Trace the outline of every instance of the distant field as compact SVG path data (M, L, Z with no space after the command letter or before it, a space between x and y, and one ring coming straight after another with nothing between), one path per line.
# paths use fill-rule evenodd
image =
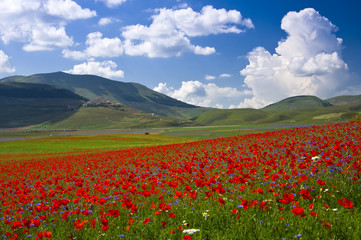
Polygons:
M164 130L163 135L167 136L171 136L191 138L197 140L216 138L221 137L242 135L249 134L266 132L275 131L288 128L301 127L305 125L229 125L227 126L212 126L196 127L192 127L172 128Z
M0 154L19 154L26 153L24 154L41 153L56 153L65 152L82 151L103 150L107 150L131 147L157 145L163 145L167 144L189 142L191 139L156 135L132 134L116 134L114 135L98 135L78 136L50 136L42 138L31 139L11 141L4 141L0 142Z
M29 159L36 155L37 159L41 153L43 157L54 156L62 156L68 154L77 154L91 152L101 152L114 149L145 146L162 145L168 144L189 142L193 141L223 137L275 131L288 128L298 127L302 127L302 125L238 125L232 126L217 126L195 127L169 128L146 129L126 130L76 130L40 131L42 130L32 131L21 130L13 131L4 131L0 132L0 160L10 159ZM145 135L144 132L149 132L149 135Z

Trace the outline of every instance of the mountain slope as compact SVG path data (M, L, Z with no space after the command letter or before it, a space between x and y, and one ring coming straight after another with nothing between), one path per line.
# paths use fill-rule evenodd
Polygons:
M194 119L195 123L203 125L226 125L249 124L300 123L321 123L333 121L348 120L354 118L361 117L361 95L357 96L341 96L322 101L320 98L313 96L298 96L288 98L267 106L261 109L219 109L206 112Z
M320 98L313 96L294 96L296 97L291 97L269 105L263 108L262 109L262 110L267 111L285 111L309 109L313 109L321 107L328 107L333 105L327 101L321 100Z
M58 89L49 85L24 83L0 83L0 111L1 115L0 120L0 128L8 128L19 127L38 124L55 119L64 119L70 116L84 103L86 99L66 89Z
M269 114L267 112L257 109L252 109L218 109L209 111L202 114L195 119L195 123L202 125L234 125L245 124L253 122L262 119L266 118Z
M108 79L92 75L74 75L61 72L55 72L57 73L39 74L28 76L12 76L0 80L0 82L15 82L38 83L46 84L70 90L75 93L86 98L91 99L103 97L114 102L118 102L132 108L151 113L155 113L159 115L188 119L196 116L203 112L207 111L207 109L195 106L176 100L165 95L154 91L138 83L128 83L110 80Z
M59 129L126 129L135 128L164 127L189 125L191 122L166 117L142 112L125 106L117 107L81 107L72 115L64 119L53 119L52 121L48 121L36 126L36 128Z
M361 95L352 96L348 95L344 96L339 96L325 100L333 105L338 106L350 104L361 104Z

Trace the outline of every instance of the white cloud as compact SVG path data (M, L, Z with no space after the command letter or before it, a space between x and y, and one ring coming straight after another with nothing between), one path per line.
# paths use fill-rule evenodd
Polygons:
M103 37L102 33L98 32L88 33L86 42L87 48L83 51L71 51L67 49L63 50L63 56L66 58L72 58L77 60L86 59L91 59L95 57L115 57L119 56L123 54L123 46L122 42L118 37L112 38L101 38Z
M240 91L235 88L227 87L220 87L213 83L204 84L198 81L183 81L182 85L179 89L175 89L172 87L167 87L167 83L161 83L156 87L153 90L160 92L176 99L195 105L207 107L225 108L229 108L235 102L240 102L245 96L249 95L249 91Z
M325 98L337 95L343 91L351 82L350 75L348 71L347 64L341 59L342 39L336 37L334 33L337 29L328 19L322 16L312 8L308 8L298 12L289 12L282 20L281 28L286 31L288 35L286 39L280 41L277 48L275 49L276 53L272 54L262 47L258 47L251 51L248 55L249 64L241 71L241 75L245 76L245 85L253 92L253 97L245 99L238 107L261 107L290 96L301 95L314 95Z
M3 72L10 73L15 72L15 68L11 67L11 66L9 62L9 58L1 49L0 52L0 73Z
M230 74L224 73L222 75L221 73L219 77L222 78L229 78L232 76Z
M48 0L48 1L44 3L44 7L48 14L70 20L81 19L85 19L90 18L96 16L96 12L88 9L83 9L75 2L71 0Z
M158 86L153 89L155 91L162 93L166 95L170 95L168 96L172 95L172 93L174 89L172 88L168 88L166 83L159 83Z
M112 23L113 21L113 19L108 17L109 18L101 18L98 23L100 26L104 26Z
M45 26L44 28L38 27L40 28L34 28L32 31L32 41L28 44L22 48L26 51L35 51L48 50L52 50L56 48L64 48L73 45L73 41L72 38L68 37L65 31L65 30L64 26L58 29L54 27Z
M188 4L186 3L181 3L177 5L177 8L180 9L188 8Z
M200 12L196 12L190 7L183 9L158 9L156 14L152 16L152 23L148 26L138 24L136 25L126 26L123 30L122 35L125 39L125 53L129 55L144 55L150 57L164 57L179 56L186 52L192 52L201 55L209 55L216 52L215 48L211 47L202 47L191 43L190 38L198 36L207 36L212 34L233 33L239 33L245 31L237 26L248 28L253 28L252 20L242 18L241 13L235 10L216 9L211 6L205 6Z
M73 74L88 74L101 76L107 78L123 78L124 76L124 71L120 70L116 70L117 66L116 62L111 61L107 61L99 62L92 61L94 62L88 62L77 65L74 66L73 69L66 71L65 72Z
M65 49L62 51L63 57L68 58L74 59L75 60L83 60L88 58L85 52L79 51L73 51L66 49ZM89 60L93 60L93 59L89 57Z
M212 80L216 79L216 77L211 75L206 74L204 78L206 79L204 80Z
M63 48L73 45L72 38L66 35L65 27L68 22L73 20L89 18L95 16L97 12L82 8L75 2L71 0L0 0L0 38L7 45L10 41L25 42L24 50L34 51L41 50L52 50L56 48Z
M97 1L101 1L105 3L107 7L111 8L116 7L126 2L128 0L99 0Z

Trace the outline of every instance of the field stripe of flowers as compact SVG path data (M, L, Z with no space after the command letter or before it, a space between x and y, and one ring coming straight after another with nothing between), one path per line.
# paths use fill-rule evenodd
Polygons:
M361 166L361 122L350 122L256 134L161 146L125 149L116 151L58 156L37 159L0 162L0 238L7 239L208 239L359 239L361 235L361 186L360 182Z

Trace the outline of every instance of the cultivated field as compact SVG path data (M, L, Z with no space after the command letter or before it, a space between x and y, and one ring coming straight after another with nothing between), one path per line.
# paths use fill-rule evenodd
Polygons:
M52 145L52 137L6 142L0 142L1 157L0 166L0 231L4 239L202 239L359 239L361 235L361 186L360 182L361 164L361 122L346 123L290 129L197 141L181 138L153 135L99 135L66 137L56 136ZM167 144L157 146L133 147L142 145ZM18 145L11 148L9 143Z

